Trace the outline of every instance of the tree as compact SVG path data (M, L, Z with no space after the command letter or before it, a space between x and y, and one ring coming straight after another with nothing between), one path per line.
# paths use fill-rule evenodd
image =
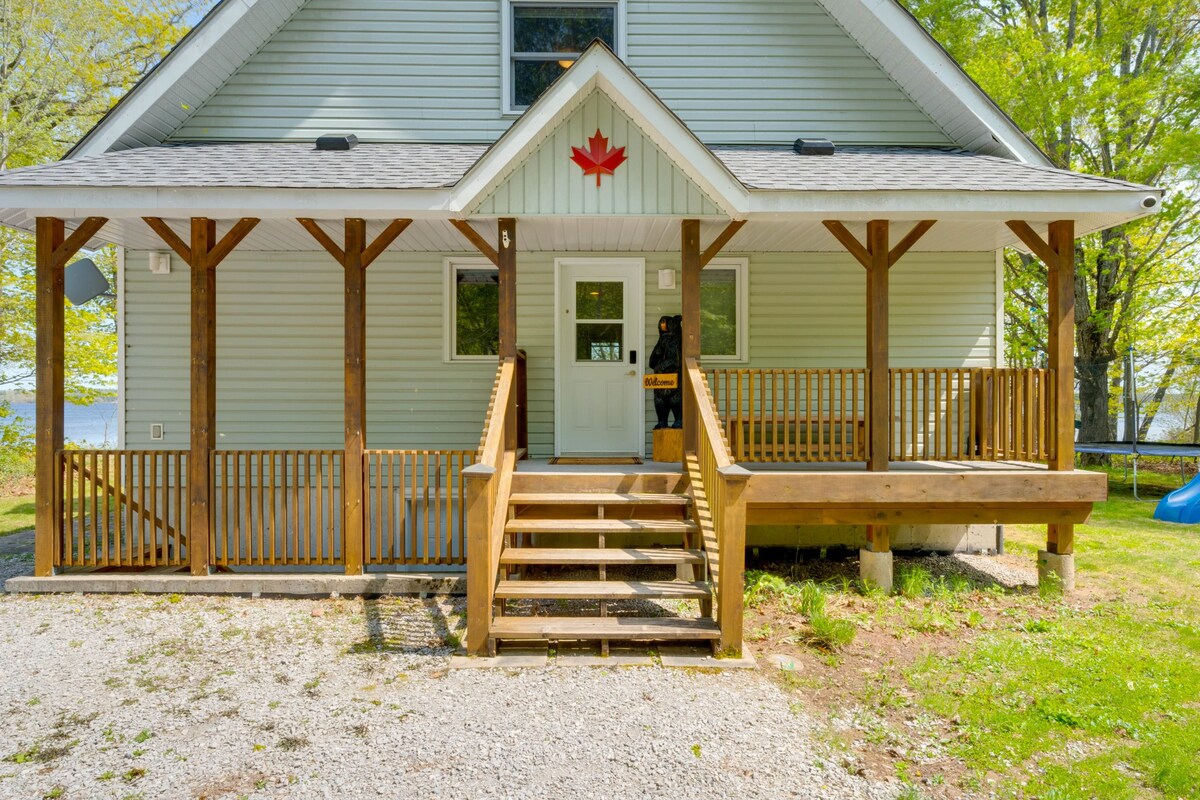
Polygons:
M99 120L103 113L183 35L186 16L201 4L196 0L99 0L83 3L73 0L0 0L0 171L57 159ZM0 228L0 388L27 387L37 367L34 355L34 249L31 235ZM116 332L114 302L101 299L80 308L68 307L66 314L66 382L68 399L89 403L97 394L108 389L115 374ZM111 279L115 269L115 254L110 247L92 256Z
M906 0L914 14L1048 155L1055 166L1173 190L1160 214L1080 239L1077 248L1076 303L1076 345L1082 440L1098 441L1116 438L1115 414L1110 405L1113 364L1148 321L1180 326L1187 322L1170 316L1170 301L1192 294L1200 281L1196 259L1200 206L1195 183L1200 150L1200 0ZM1006 255L1008 346L1016 361L1034 361L1045 348L1045 267L1031 257L1015 252ZM1169 380L1176 373L1165 368L1160 374Z

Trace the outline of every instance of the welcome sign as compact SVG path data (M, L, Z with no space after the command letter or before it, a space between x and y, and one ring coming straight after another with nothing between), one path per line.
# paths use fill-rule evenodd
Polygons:
M678 374L674 373L668 374L648 374L644 375L643 383L644 389L662 390L678 388Z

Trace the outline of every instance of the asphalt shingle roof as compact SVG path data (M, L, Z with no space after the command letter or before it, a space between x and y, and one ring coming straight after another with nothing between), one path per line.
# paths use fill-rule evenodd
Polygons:
M160 146L120 151L0 173L0 187L228 187L318 189L431 189L453 186L487 149L484 145L448 144L361 144L349 151L321 152L308 143L267 143ZM718 146L712 152L751 190L832 191L1124 191L1147 189L1133 184L959 151L913 148L846 147L829 156L800 156L789 147L748 147Z

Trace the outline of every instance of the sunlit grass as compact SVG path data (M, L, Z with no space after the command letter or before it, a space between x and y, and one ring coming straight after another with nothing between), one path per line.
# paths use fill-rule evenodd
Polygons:
M33 527L34 523L34 496L0 497L0 536L18 532Z

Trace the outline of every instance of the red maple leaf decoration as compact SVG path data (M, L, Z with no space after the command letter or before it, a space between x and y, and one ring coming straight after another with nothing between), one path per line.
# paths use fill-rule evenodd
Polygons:
M601 185L601 175L613 175L615 169L627 160L624 146L613 149L608 149L608 139L597 129L593 137L588 138L588 150L573 146L571 160L583 168L584 175L595 175L597 188Z

